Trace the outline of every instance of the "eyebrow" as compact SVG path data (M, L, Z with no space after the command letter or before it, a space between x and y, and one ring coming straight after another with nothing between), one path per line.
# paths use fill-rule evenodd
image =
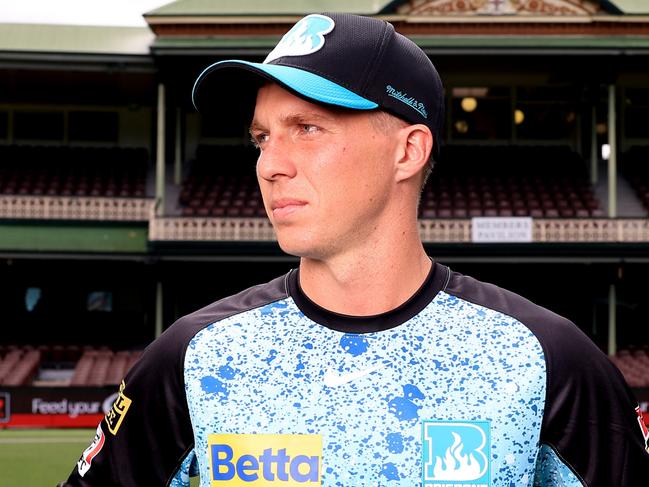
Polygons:
M317 112L307 111L303 112L290 113L281 117L281 123L284 125L292 125L302 123L309 121L333 121L336 116ZM253 119L249 128L249 132L257 130L262 130L265 128L255 119Z

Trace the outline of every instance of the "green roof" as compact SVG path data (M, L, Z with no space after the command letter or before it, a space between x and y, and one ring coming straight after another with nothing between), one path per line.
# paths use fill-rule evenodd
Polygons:
M193 16L212 15L216 16L255 15L299 15L317 12L344 12L362 14L375 14L382 13L385 8L396 2L389 0L280 0L178 0L147 13L144 16Z
M610 0L609 4L610 3L617 7L625 14L649 14L649 0Z
M145 14L145 16L215 16L256 15L299 15L317 12L345 12L369 15L393 12L396 5L406 3L407 0L266 0L177 0ZM649 14L649 0L599 0L603 7L608 10L612 8L614 13L616 8L624 14Z
M456 49L474 51L495 49L502 50L541 52L571 49L586 53L593 51L649 51L649 37L609 36L501 36L451 35L438 36L434 35L413 35L409 37L423 49L430 52L442 52ZM153 48L158 53L165 51L177 54L195 54L201 51L208 52L212 51L226 53L254 54L267 53L276 43L280 36L248 36L244 38L210 36L194 37L173 36L157 38Z
M46 52L92 54L149 55L149 49L155 37L148 27L121 27L39 24L6 24L0 24L0 51L23 52Z

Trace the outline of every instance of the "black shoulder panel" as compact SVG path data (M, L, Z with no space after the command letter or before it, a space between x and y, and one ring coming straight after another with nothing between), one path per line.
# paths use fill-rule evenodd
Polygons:
M184 386L184 361L186 349L193 336L206 326L228 317L286 297L285 275L266 284L253 287L236 295L225 298L179 319L157 339L147 347L139 361L134 365L125 378L116 404L100 425L104 436L88 468L83 469L83 477L76 466L67 482L62 486L116 486L127 487L168 485L193 447L194 441Z
M649 473L649 455L646 451L635 408L637 404L619 371L593 342L570 321L511 292L457 273L452 273L446 292L457 297L503 313L516 319L529 328L539 341L545 355L547 375L547 388L541 442L550 445L579 478L588 486L634 486Z

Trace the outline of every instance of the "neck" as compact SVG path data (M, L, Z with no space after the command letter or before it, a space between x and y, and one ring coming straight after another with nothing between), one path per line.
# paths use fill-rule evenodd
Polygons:
M313 301L327 310L342 314L357 316L368 316L384 313L396 308L407 301L422 285L431 269L431 260L426 254L420 241L416 226L408 232L402 232L394 239L376 239L365 244L363 248L327 259L316 259L303 257L300 262L300 285L305 294Z

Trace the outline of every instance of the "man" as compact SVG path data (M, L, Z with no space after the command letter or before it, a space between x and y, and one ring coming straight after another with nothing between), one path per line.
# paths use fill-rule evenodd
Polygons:
M218 97L243 95L247 87L256 98L250 133L260 151L257 172L265 206L282 249L301 258L299 268L279 278L217 302L179 320L146 350L140 362L127 375L111 412L99 426L94 442L83 454L66 485L187 486L190 474L200 473L201 485L452 486L586 485L591 486L641 486L649 459L636 405L621 376L602 353L572 323L509 292L452 272L426 255L417 232L417 202L432 154L437 154L444 93L437 72L423 52L384 21L349 15L309 15L296 23L262 64L226 60L208 67L197 80L193 97L200 111L218 109Z

